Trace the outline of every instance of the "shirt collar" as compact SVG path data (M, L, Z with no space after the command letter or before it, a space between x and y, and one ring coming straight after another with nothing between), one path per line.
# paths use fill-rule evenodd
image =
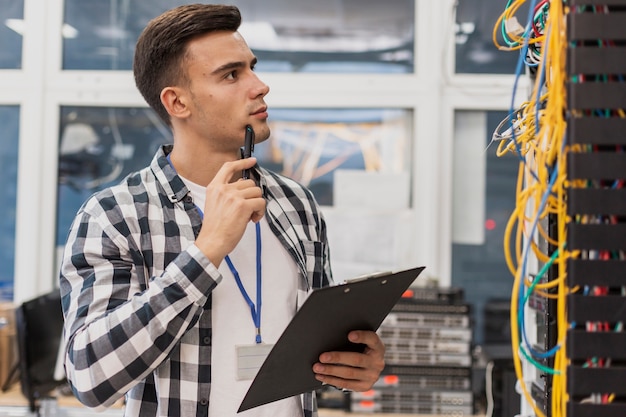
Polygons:
M154 157L150 165L152 171L158 180L163 186L167 194L168 198L171 202L176 202L181 201L190 192L182 180L178 175L176 171L168 161L167 157L174 147L171 143L160 147ZM256 183L260 186L263 191L263 195L266 195L267 189L267 184L265 179L261 172L260 168L257 163L252 170L252 176Z
M172 202L182 201L183 199L189 192L185 185L169 162L166 156L173 150L173 145L170 144L161 146L155 155L150 165L151 170L157 179L162 185L167 195L168 199Z

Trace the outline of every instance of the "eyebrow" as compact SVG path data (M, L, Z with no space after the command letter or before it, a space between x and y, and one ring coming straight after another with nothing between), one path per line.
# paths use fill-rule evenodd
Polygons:
M223 65L211 72L213 75L232 70L246 67L247 65L245 62L241 61L237 61L233 62L230 62ZM258 60L255 56L250 63L253 68L256 65Z

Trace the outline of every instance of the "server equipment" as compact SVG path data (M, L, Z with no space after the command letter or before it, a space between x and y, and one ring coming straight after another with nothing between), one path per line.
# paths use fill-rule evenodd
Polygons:
M468 416L473 414L473 393L471 384L472 351L472 326L470 306L463 301L463 292L459 289L418 288L409 290L392 310L380 327L378 333L386 347L386 367L372 390L362 393L350 393L350 410L355 412L424 414L450 416Z

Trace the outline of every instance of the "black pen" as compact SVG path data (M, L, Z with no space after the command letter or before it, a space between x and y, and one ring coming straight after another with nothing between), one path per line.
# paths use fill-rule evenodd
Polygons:
M254 131L250 125L246 125L245 133L244 146L241 151L242 151L242 158L247 158L251 157L254 149L254 145L255 135ZM242 173L242 179L250 179L250 169L245 169Z

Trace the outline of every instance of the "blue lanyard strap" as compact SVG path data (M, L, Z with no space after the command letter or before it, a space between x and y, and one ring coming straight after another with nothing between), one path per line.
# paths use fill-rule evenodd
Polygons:
M257 285L256 297L257 301L255 306L244 287L238 272L228 255L224 258L234 276L235 280L240 291L248 305L249 305L253 321L256 328L256 343L262 343L261 332L261 315L262 295L261 286L262 282L261 271L261 249L260 226L259 222L255 223L256 229L256 257L257 263L256 272L257 278L256 287Z

